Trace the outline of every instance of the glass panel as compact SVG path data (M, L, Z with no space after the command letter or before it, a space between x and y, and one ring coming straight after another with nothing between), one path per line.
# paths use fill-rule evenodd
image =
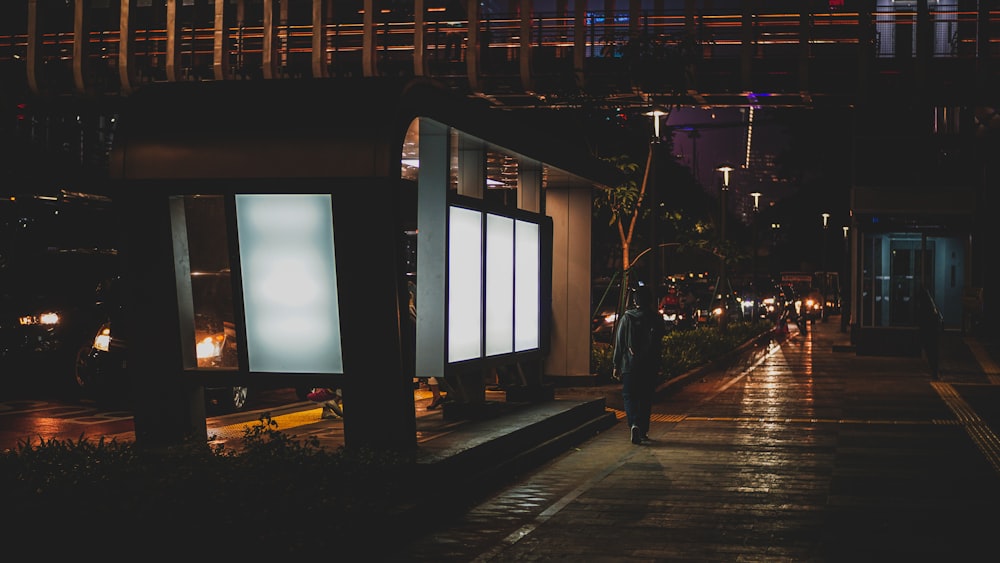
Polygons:
M241 194L236 196L236 206L247 330L248 359L250 371L292 373L343 373L340 324L331 197L327 194Z
M862 326L895 326L899 327L916 326L916 297L925 268L927 268L927 282L929 290L934 291L934 248L932 243L927 249L927 257L923 258L923 243L920 233L890 233L865 237L863 262L864 266L862 293Z
M518 161L514 157L494 151L486 151L486 187L484 199L491 204L511 209L518 209Z
M452 193L457 193L458 191L459 134L457 129L451 128L449 131L449 164L448 187L448 191Z
M448 362L454 362L481 357L482 295L482 213L476 211L452 206L449 210L448 287Z
M513 314L514 302L514 221L510 218L488 213L486 227L486 302L485 351L486 355L509 353L513 350L514 318Z
M236 333L224 200L223 196L203 196L195 195L172 199L174 239L175 272L177 276L177 291L183 346L183 361L185 368L211 369L215 368L234 369L238 367L238 345Z
M418 181L419 171L419 119L414 119L411 123L405 136L402 149L401 162L401 178L414 181Z
M863 247L863 277L862 284L861 325L866 327L879 326L880 309L876 306L881 302L882 289L878 279L881 268L881 257L880 252L882 245L882 237L878 236L865 235Z
M515 230L515 319L515 352L539 348L540 342L539 326L540 316L540 292L539 288L540 270L540 253L539 228L538 224L517 220Z
M890 325L895 326L913 326L915 319L915 285L914 269L916 260L914 253L920 250L911 248L911 244L894 242L891 251L890 275L891 285L891 293L889 297Z

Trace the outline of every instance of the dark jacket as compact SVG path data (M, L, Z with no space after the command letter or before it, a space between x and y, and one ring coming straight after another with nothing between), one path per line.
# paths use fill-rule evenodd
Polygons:
M613 362L621 373L642 373L652 375L659 371L663 336L665 331L662 318L657 311L648 309L627 309L619 322L616 335Z

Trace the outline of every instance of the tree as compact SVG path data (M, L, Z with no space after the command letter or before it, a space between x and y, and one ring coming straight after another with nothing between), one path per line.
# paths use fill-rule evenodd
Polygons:
M595 209L605 208L609 211L608 226L616 230L621 250L621 270L627 272L631 265L631 248L636 232L636 225L640 218L649 216L648 204L644 206L646 197L647 181L650 169L651 156L648 158L641 182L636 179L640 170L639 165L631 160L627 154L606 159L625 175L626 179L620 184L608 189L599 189L595 195Z
M699 253L704 251L719 252L718 230L711 219L711 213L717 206L694 177L690 170L672 158L673 146L671 135L667 135L658 143L650 144L645 167L641 167L627 154L610 157L605 159L621 171L626 180L611 188L598 190L594 197L595 214L612 229L615 241L615 255L608 263L615 276L621 276L618 312L623 310L632 272L640 260L661 260L660 248L671 247L681 253L694 250ZM651 221L656 221L656 241L649 236ZM655 165L656 175L651 174ZM662 280L650 280L655 284Z

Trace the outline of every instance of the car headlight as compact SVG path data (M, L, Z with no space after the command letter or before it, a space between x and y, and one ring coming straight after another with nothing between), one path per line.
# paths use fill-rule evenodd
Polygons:
M612 313L605 315L604 320L605 324L612 324L616 321L617 317L617 313Z
M110 327L104 324L100 329L94 339L93 346L92 344L93 349L104 352L108 352L110 348L111 338Z
M225 340L225 334L218 334L205 337L196 343L196 355L199 367L211 366L217 363L222 354L223 347Z
M43 312L36 315L26 315L19 317L19 324L23 326L34 325L57 325L60 321L60 315L55 312Z

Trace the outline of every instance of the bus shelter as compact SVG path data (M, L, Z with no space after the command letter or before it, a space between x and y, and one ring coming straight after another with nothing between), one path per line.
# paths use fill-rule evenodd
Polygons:
M427 80L333 79L326 81L273 81L163 84L144 89L128 99L112 155L114 194L123 233L125 326L128 374L134 392L136 441L166 445L206 434L203 396L205 385L337 386L344 390L346 445L409 450L416 448L412 377L447 377L456 382L465 416L485 407L483 373L500 365L516 365L528 396L543 400L548 380L589 376L590 191L618 180L613 170L548 130L530 127ZM195 288L207 277L222 281L210 300ZM411 324L407 310L413 281L416 285L417 321Z

